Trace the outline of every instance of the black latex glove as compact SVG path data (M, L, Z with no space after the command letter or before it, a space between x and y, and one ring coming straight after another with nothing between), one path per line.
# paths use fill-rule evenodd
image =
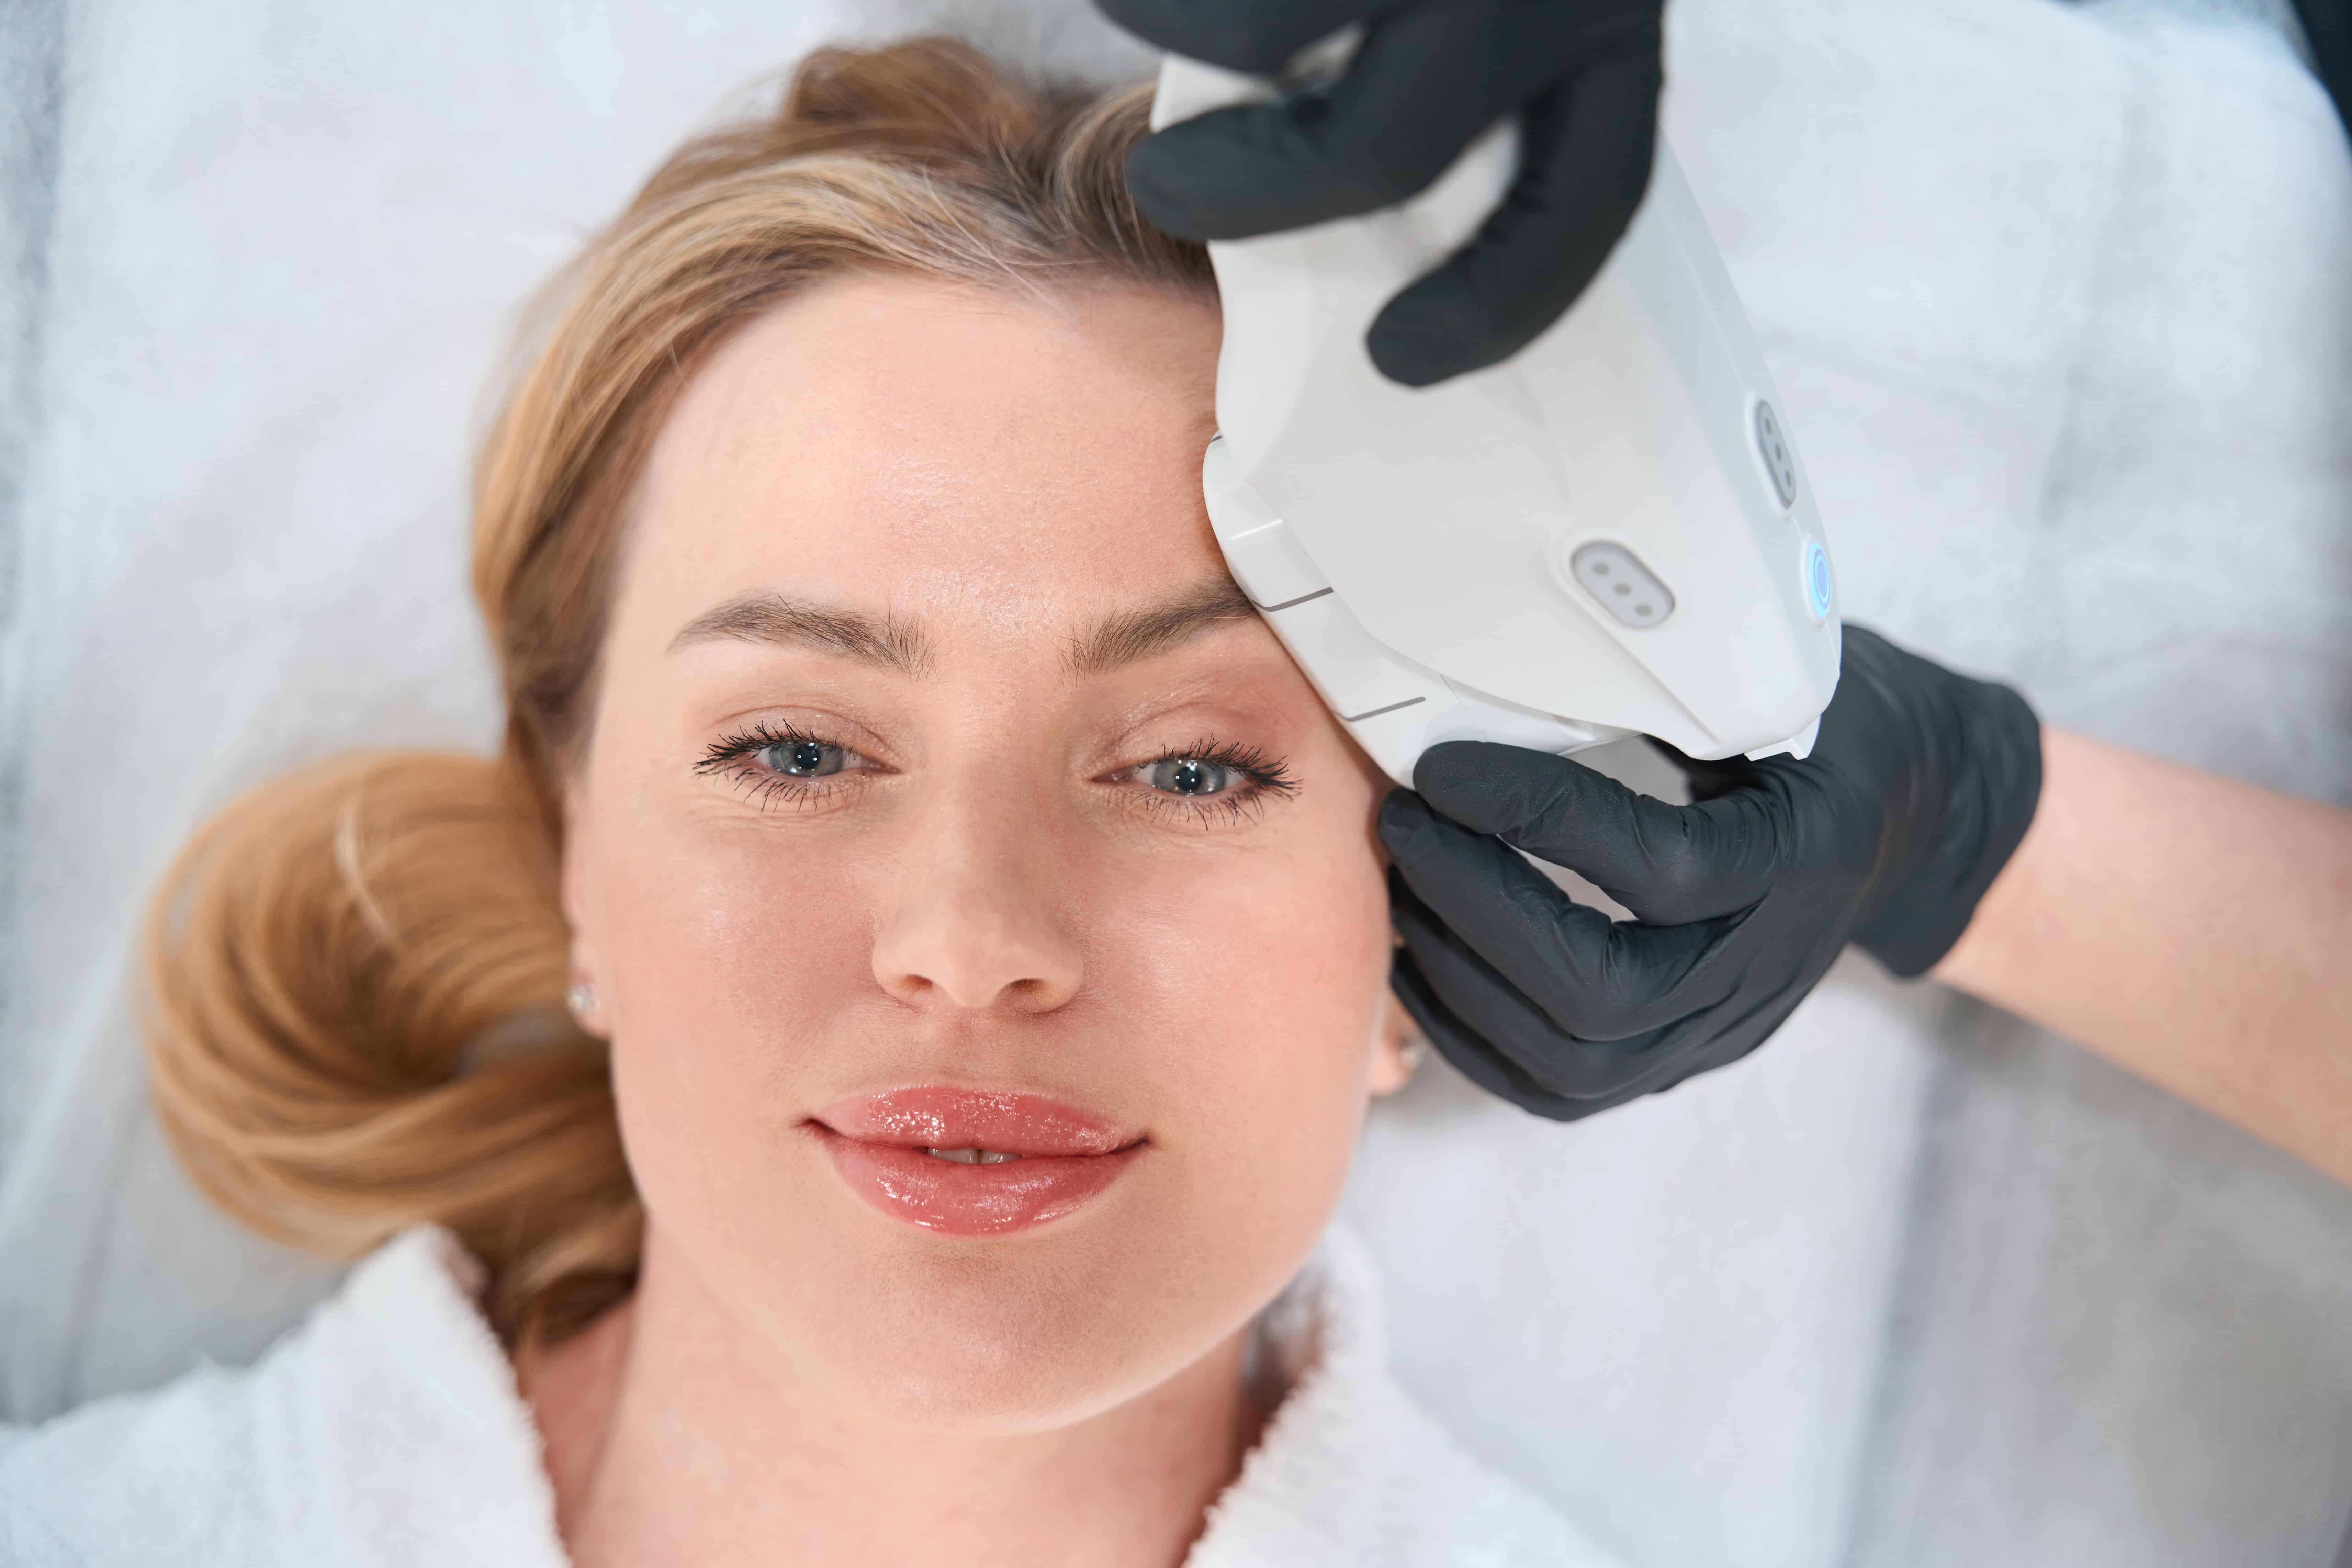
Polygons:
M1660 83L1660 0L1097 0L1110 19L1162 49L1236 70L1274 75L1302 47L1353 22L1365 25L1363 42L1336 85L1278 105L1225 107L1169 128L1139 144L1128 161L1127 179L1141 214L1160 229L1190 238L1228 239L1292 229L1399 203L1428 186L1479 133L1510 113L1521 116L1523 163L1516 184L1476 236L1449 260L1397 296L1373 321L1366 343L1380 371L1405 385L1423 386L1506 359L1555 321L1581 292L1633 218L1650 176Z
M1482 742L1438 745L1419 759L1415 794L1398 790L1382 805L1379 831L1391 857L1392 916L1403 941L1393 971L1394 989L1433 1044L1475 1082L1538 1115L1569 1121L1665 1088L1747 1055L1780 1026L1852 941L1906 978L1927 971L1949 950L2029 826L2041 787L2040 725L2014 690L1959 676L1849 624L1841 679L1809 760L1681 763L1701 799L1683 808L1641 795L1566 758ZM1572 901L1506 845L1579 872L1639 917L1624 924Z

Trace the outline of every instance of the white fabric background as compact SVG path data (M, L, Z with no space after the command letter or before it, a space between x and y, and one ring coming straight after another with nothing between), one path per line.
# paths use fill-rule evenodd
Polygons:
M673 142L846 17L830 3L511 0L506 5L79 0L67 10L63 132L14 618L0 653L0 758L12 783L0 1006L0 1410L20 1418L256 1350L330 1282L326 1271L236 1234L186 1189L144 1111L129 1000L133 922L161 865L207 811L276 768L344 743L488 743L496 721L463 580L465 469L522 300ZM2352 1489L2352 1198L2064 1047L1933 989L1895 987L1855 959L1752 1061L1653 1101L1563 1130L1480 1100L1438 1069L1375 1118L1349 1206L1387 1274L1404 1375L1465 1433L1639 1568L1965 1563L2305 1564L2326 1560ZM2054 720L2282 786L2352 801L2352 166L2329 108L2278 34L2210 5L2190 19L2152 4L2064 8L2036 0L1675 0L1667 123L1770 355L1823 503L1853 613L1951 660L2021 681ZM1003 48L1108 68L1130 58L1069 5L971 3L943 11ZM863 28L893 31L942 6L859 5Z

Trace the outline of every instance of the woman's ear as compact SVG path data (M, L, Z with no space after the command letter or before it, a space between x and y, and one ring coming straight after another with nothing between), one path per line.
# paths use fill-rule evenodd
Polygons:
M576 784L565 791L562 811L562 837L560 850L560 902L571 931L571 983L566 1004L578 1025L590 1035L609 1038L609 995L604 987L603 904L593 835Z
M1426 1047L1409 1014L1390 990L1381 991L1373 1034L1371 1068L1368 1083L1373 1098L1384 1097L1402 1089L1411 1079Z

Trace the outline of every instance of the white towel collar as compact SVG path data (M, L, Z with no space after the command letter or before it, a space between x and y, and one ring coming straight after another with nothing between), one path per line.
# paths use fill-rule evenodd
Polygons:
M0 1557L28 1563L148 1561L339 1562L366 1568L491 1561L514 1568L564 1568L535 1427L506 1359L475 1305L482 1270L446 1232L422 1226L395 1238L359 1266L337 1297L248 1372L202 1371L153 1394L107 1401L0 1444ZM1186 1568L1497 1568L1507 1565L1605 1568L1605 1561L1531 1496L1485 1467L1412 1402L1387 1372L1370 1266L1352 1239L1335 1232L1262 1318L1256 1350L1289 1389L1238 1479L1217 1500Z

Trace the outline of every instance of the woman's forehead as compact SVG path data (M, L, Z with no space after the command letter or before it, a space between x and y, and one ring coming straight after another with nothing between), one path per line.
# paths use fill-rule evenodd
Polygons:
M680 399L656 442L639 496L629 598L644 588L671 614L692 616L735 595L775 588L843 603L887 603L929 619L1008 630L1097 618L1108 605L1160 598L1223 571L1199 495L1199 458L1212 429L1217 324L1213 306L1167 292L1103 287L1036 298L909 279L859 278L829 283L751 323L715 353Z

